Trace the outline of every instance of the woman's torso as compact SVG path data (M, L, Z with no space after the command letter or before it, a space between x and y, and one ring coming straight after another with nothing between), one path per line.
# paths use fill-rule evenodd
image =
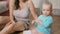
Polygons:
M19 9L13 11L13 14L16 20L18 21L22 20L26 21L30 20L27 18L29 17L29 13L28 2L26 2L23 9L19 10Z

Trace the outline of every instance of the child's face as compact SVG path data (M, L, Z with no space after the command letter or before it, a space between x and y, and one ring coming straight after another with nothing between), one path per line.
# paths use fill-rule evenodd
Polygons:
M51 5L47 4L43 4L42 9L42 11L43 15L47 15L46 16L50 15L51 11Z

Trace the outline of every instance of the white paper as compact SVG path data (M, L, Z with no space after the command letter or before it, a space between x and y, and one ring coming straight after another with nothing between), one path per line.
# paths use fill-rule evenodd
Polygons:
M23 31L23 34L31 34L31 30L25 30L27 31Z

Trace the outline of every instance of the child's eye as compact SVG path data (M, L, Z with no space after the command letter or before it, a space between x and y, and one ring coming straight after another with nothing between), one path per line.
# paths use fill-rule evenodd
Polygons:
M50 11L52 10L48 10L46 11Z
M51 10L46 10L49 11Z
M42 9L42 11L45 11L45 9Z
M51 10L43 9L41 10L44 11L49 11Z

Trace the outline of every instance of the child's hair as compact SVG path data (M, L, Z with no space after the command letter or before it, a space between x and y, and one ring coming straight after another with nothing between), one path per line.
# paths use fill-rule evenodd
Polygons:
M52 10L52 3L48 2L43 2L42 6L44 4L50 5L50 10Z

